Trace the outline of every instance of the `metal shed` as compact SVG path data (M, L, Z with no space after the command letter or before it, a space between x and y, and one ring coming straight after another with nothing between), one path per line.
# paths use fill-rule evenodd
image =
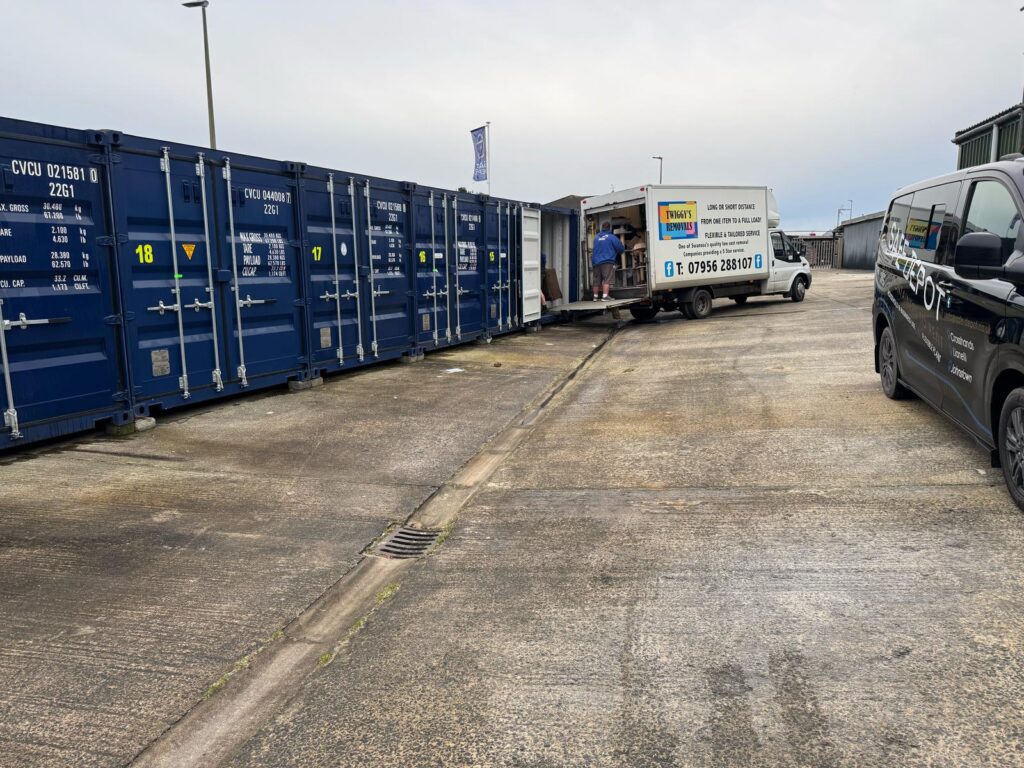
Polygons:
M1024 103L1020 103L956 133L952 141L958 148L958 159L957 168L962 169L995 161L1006 155L1024 151Z
M873 269L877 253L878 244L885 212L881 211L855 218L844 222L840 225L843 240L841 266L845 269Z

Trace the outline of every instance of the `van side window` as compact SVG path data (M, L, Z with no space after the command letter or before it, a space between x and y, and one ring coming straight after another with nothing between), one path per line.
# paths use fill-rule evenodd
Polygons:
M785 260L785 250L781 233L777 232L771 232L771 240L774 256L778 260Z
M893 200L892 202L881 233L883 251L888 250L888 243L892 242L897 247L906 236L907 223L910 216L911 203L913 195L909 194Z
M909 248L913 249L919 259L926 262L945 262L945 254L949 249L950 229L946 220L946 211L955 209L960 183L956 182L916 191L913 195L907 223L906 236Z
M1004 262L1014 251L1017 239L1021 232L1021 215L1011 194L1001 183L989 180L976 182L972 190L964 225L964 233L987 232L995 234L1001 238L1003 245L1003 258Z

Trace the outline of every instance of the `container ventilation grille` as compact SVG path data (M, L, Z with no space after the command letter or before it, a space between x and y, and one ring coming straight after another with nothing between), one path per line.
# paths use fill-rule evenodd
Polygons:
M441 531L424 530L403 526L393 533L378 546L376 554L387 557L400 559L413 558L422 556L436 543Z

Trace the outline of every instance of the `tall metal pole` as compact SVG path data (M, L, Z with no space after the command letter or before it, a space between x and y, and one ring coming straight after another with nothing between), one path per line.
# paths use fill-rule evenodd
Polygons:
M491 197L491 180L493 163L492 162L491 136L490 129L491 121L486 121L486 146L487 168L488 197Z
M214 109L212 86L211 64L207 20L206 3L202 7L202 12L204 43L206 70L206 78L208 102L208 115L209 121L210 143L211 149L216 149L216 141Z
M183 6L189 8L199 7L202 11L203 31L205 59L208 106L208 115L210 139L210 149L216 149L216 140L211 67L207 17L206 10L209 4L209 0L192 0L188 2L184 2Z
M652 156L652 159L655 159L659 161L659 184L663 183L663 156Z

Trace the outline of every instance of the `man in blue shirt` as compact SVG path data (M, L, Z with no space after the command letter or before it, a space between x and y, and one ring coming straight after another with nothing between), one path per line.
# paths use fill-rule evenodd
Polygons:
M593 301L611 301L610 288L614 281L615 264L619 255L624 251L624 247L618 237L611 232L610 222L604 222L594 241L592 255L593 276L592 281Z

